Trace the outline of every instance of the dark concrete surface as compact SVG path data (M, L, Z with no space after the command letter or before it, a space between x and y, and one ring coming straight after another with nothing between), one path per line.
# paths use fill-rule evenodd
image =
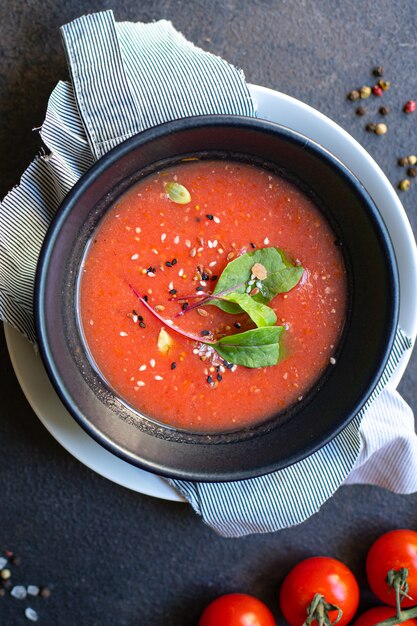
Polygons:
M101 478L75 460L54 441L33 413L16 382L2 335L0 341L0 549L12 549L22 557L22 564L15 571L14 582L51 584L52 597L29 603L40 612L39 623L49 626L195 626L203 606L218 594L233 591L253 593L269 604L280 623L277 594L282 577L297 560L312 554L331 554L346 561L358 576L363 588L363 607L375 603L364 580L364 556L373 539L382 531L401 526L416 527L417 495L400 496L372 487L343 487L315 516L302 525L276 534L225 541L204 526L187 505L166 502L136 494ZM407 98L417 97L416 40L417 4L412 0L364 0L357 2L330 0L245 0L142 0L104 1L2 0L0 7L0 197L19 180L19 176L41 145L38 135L30 130L42 123L49 93L57 81L68 76L58 26L84 13L112 7L118 20L151 20L168 17L190 40L244 68L248 81L274 88L306 101L339 123L368 149L395 185L402 175L396 157L417 152L417 115L404 116L400 107ZM371 81L370 69L375 65L383 65L393 88L379 101L371 99L364 104L375 112L382 101L393 108L386 120L390 130L384 138L365 133L364 124L379 117L376 113L357 119L354 105L346 101L346 92ZM28 623L22 612L28 602L0 596L0 625L11 626ZM415 354L399 389L415 411L417 358ZM417 228L417 184L401 196L415 232Z

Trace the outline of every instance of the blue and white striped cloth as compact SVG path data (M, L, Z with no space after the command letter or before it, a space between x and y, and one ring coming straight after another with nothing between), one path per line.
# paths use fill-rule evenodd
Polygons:
M189 42L165 20L150 24L115 22L111 10L79 18L61 29L72 82L59 82L50 97L46 117L39 133L51 153L37 157L23 175L20 184L8 194L0 206L0 314L2 319L21 331L31 342L35 343L32 308L34 277L38 255L49 224L59 204L74 184L93 162L123 140L145 129L166 121L192 115L222 113L255 116L255 107L242 73L222 59L199 49ZM267 476L239 482L202 484L180 481L170 481L189 501L205 522L222 535L235 537L251 533L270 532L297 524L314 514L342 483L371 483L404 493L417 491L417 443L412 412L388 381L402 354L412 346L399 329L390 361L377 389L360 414L330 443L314 454L295 465Z

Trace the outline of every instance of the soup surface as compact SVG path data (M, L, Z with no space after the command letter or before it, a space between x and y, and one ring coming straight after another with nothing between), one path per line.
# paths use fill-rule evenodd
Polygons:
M261 168L235 162L191 160L145 178L122 195L99 224L83 262L79 286L80 318L87 345L98 370L118 395L135 409L155 420L182 429L205 432L229 431L256 424L300 400L333 360L333 355L344 324L347 295L346 276L341 252L330 227L312 201L290 182ZM251 368L221 359L213 348L201 343L254 328L255 324L245 312L230 314L204 300L206 293L212 293L224 269L234 260L245 254L276 246L304 270L298 283L290 291L276 295L268 304L276 313L276 324L284 327L280 340L280 360L276 365ZM191 199L180 204L166 193L174 181L184 186ZM252 296L261 284L252 273L249 287L242 290ZM191 339L175 331L173 326L191 334ZM148 306L137 296L146 296Z

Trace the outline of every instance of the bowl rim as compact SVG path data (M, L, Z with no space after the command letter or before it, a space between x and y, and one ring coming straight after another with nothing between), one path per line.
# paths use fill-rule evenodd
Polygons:
M56 392L71 415L93 439L118 457L145 470L170 478L208 482L236 481L267 474L294 464L315 453L336 437L354 418L364 406L378 384L386 365L393 346L399 313L399 281L394 249L385 223L370 195L360 181L344 163L330 151L305 135L279 123L250 117L230 115L210 115L189 117L164 123L141 132L120 143L93 164L81 177L63 200L50 224L41 249L36 270L34 298L35 326L40 354L46 370ZM305 147L311 148L316 154L329 163L354 187L361 197L367 211L383 236L382 243L392 271L391 292L393 314L390 319L389 333L385 343L383 356L371 382L354 407L340 424L318 442L308 447L308 452L303 448L288 458L285 463L271 464L255 472L250 471L214 473L194 473L168 468L162 464L145 461L126 451L95 427L87 417L75 409L70 397L64 393L60 384L61 378L54 366L54 357L45 338L45 312L42 304L46 286L46 271L56 239L73 207L96 178L120 159L143 144L163 136L168 136L182 130L214 127L236 126L246 129L257 129L265 132L272 131Z

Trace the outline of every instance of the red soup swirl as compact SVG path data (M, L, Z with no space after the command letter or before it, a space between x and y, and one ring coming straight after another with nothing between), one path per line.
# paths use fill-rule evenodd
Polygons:
M94 233L82 263L79 286L79 314L86 345L98 371L120 398L142 414L175 428L204 432L230 431L256 425L301 400L327 367L335 362L334 354L345 321L347 294L346 274L341 251L330 226L312 200L289 181L263 168L231 161L193 160L150 175L134 185L109 209Z

